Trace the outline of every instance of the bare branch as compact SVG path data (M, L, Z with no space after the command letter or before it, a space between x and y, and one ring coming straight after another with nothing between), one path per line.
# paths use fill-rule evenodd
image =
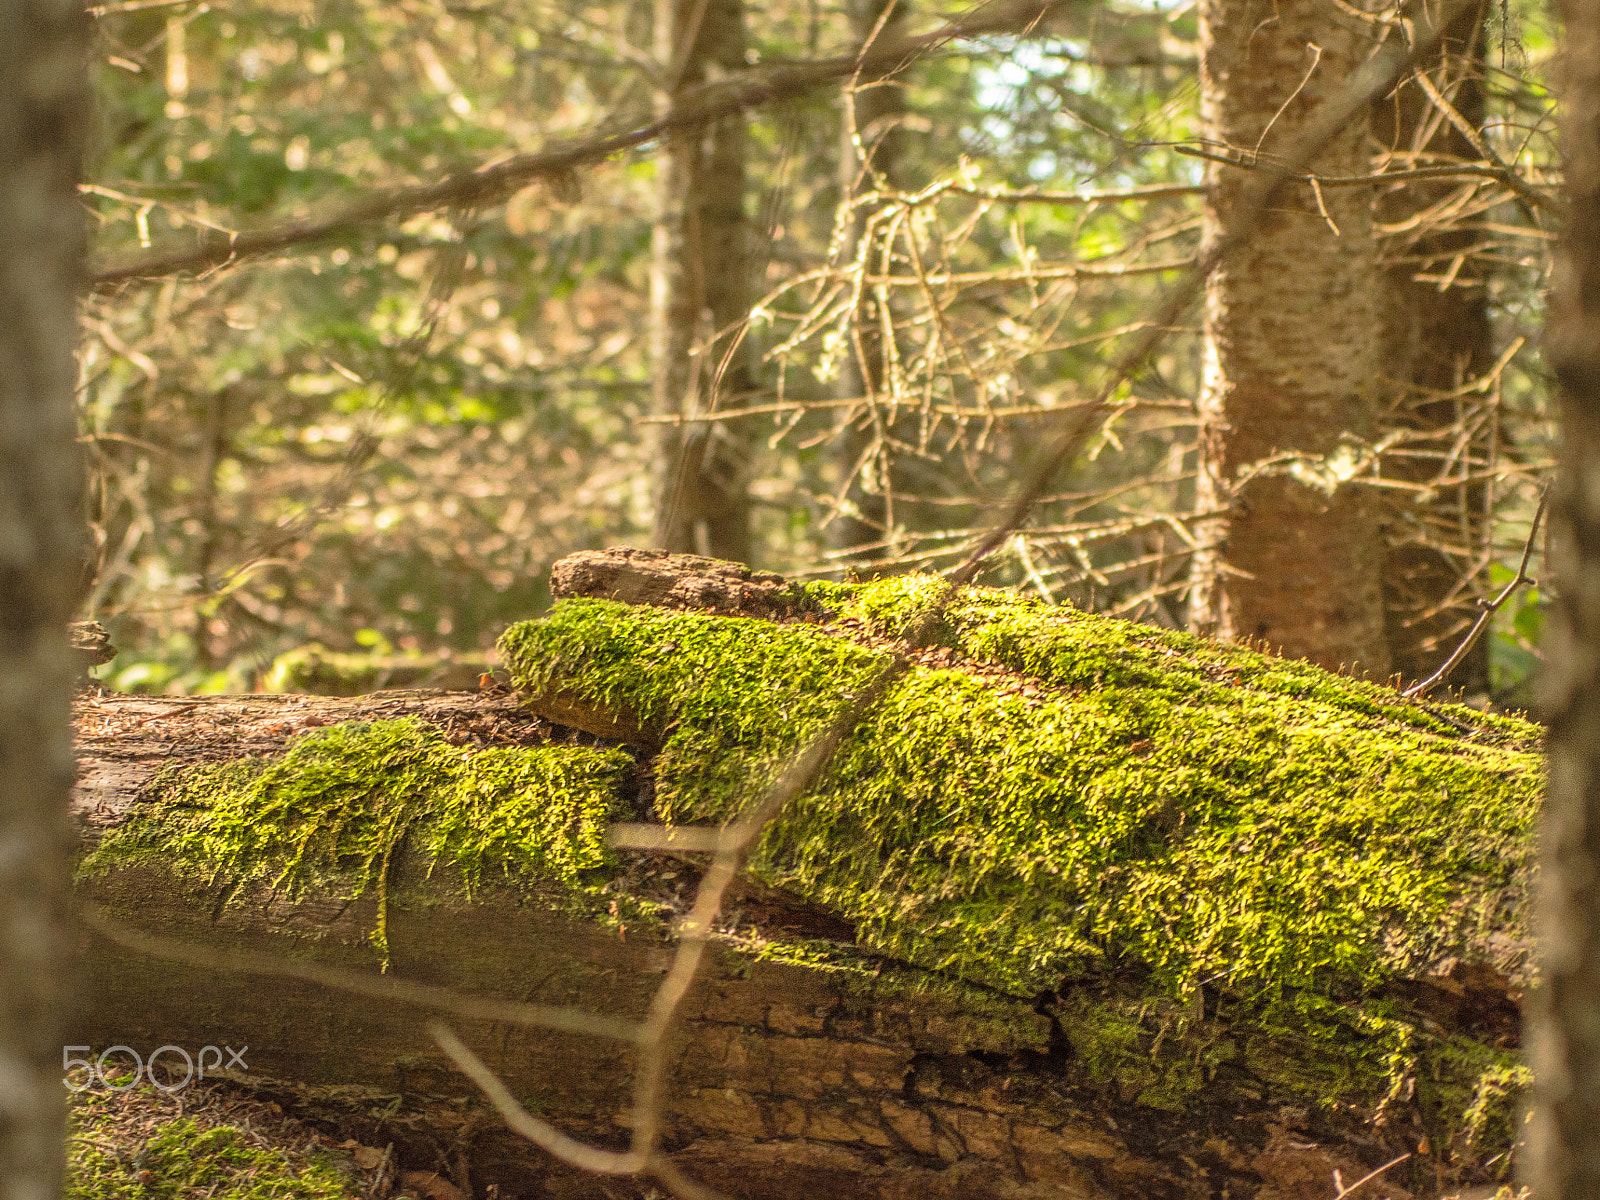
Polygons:
M1446 677L1465 656L1481 635L1495 612L1502 607L1520 585L1534 582L1527 572L1548 497L1546 492L1541 497L1534 516L1516 575L1491 601L1480 601L1481 612L1471 628L1449 657L1433 674L1404 691L1403 695L1410 698L1423 696Z
M1552 211L1560 210L1555 196L1539 190L1496 157L1492 161L1375 172L1356 176L1323 176L1298 172L1283 172L1283 180L1323 187L1349 187L1428 179L1467 178L1486 178L1502 183L1527 204ZM1189 146L1178 146L1173 148L1179 154L1249 170L1273 169L1268 160L1248 152L1222 153Z
M514 1098L501 1080L446 1026L438 1022L431 1022L428 1027L431 1035L461 1071L477 1085L512 1129L551 1154L573 1165L597 1174L636 1175L645 1168L648 1160L634 1151L616 1152L594 1148L572 1138L532 1115Z
M898 67L955 40L1007 32L1028 31L1053 12L1077 5L1081 0L1015 0L983 6L929 34L883 43L858 55L751 73L752 77L721 81L696 88L668 115L631 130L597 136L556 149L518 156L452 174L437 183L377 192L324 217L261 230L208 237L194 248L161 251L121 263L91 264L90 281L97 291L137 280L212 270L244 260L350 235L371 223L446 208L474 209L497 203L534 181L565 179L576 169L657 140L669 132L717 121L753 107L791 99L858 72L881 72Z
M1400 1155L1379 1167L1371 1171L1353 1184L1346 1187L1335 1173L1335 1185L1337 1190L1335 1200L1341 1200L1352 1195L1360 1188L1379 1177L1393 1167L1412 1156L1408 1153Z

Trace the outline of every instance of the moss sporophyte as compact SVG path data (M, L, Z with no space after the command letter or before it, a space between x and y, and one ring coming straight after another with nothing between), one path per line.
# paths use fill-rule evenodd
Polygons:
M1542 775L1537 726L1452 705L1416 705L1388 688L1258 653L973 587L948 607L939 636L956 666L920 666L903 677L839 750L823 777L768 830L750 867L764 882L792 890L851 919L864 947L1015 995L1032 996L1110 964L1138 962L1154 993L1185 1001L1204 986L1255 1013L1262 1027L1331 1039L1351 1034L1378 1065L1374 1087L1417 1049L1413 1026L1377 995L1386 981L1424 975L1445 956L1481 957L1489 935L1517 935ZM721 822L732 815L888 661L881 643L826 628L573 599L505 633L500 648L518 688L618 712L660 736L654 764L656 813L667 822ZM810 599L856 628L893 638L917 620L941 586L936 579L900 577L863 585L809 584Z

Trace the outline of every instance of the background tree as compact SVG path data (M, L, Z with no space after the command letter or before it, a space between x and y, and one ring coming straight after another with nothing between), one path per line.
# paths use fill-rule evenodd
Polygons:
M737 427L702 419L723 405L747 403L755 391L743 326L750 307L750 232L746 212L746 131L743 113L698 127L676 130L665 139L659 176L659 209L654 230L651 287L651 356L656 410L661 416L700 419L662 426L661 477L654 537L656 547L748 563L752 557L748 483L751 449ZM657 111L668 114L686 90L747 66L741 0L656 0L656 59L662 75Z
M99 281L88 305L81 421L90 455L96 576L88 607L110 623L123 656L106 674L119 688L244 690L271 676L274 657L308 643L384 660L426 660L475 679L500 628L544 603L547 565L572 548L651 539L666 471L745 509L752 557L785 572L933 568L961 560L1039 444L1040 430L1077 404L1199 247L1200 185L1194 10L1007 3L976 10L959 38L923 9L897 4L878 40L921 39L857 72L848 60L869 27L839 4L776 3L743 13L743 50L707 60L705 84L678 82L676 105L755 89L743 117L663 138L651 124L662 100L653 5L502 0L475 6L396 6L389 0L288 0L229 13L184 2L160 9L107 6L97 22L102 113L87 199L95 213ZM1184 317L987 577L1119 616L1181 625L1195 547L1198 333ZM1465 472L1490 479L1480 555L1466 564L1450 540L1469 606L1521 547L1549 428L1531 352L1546 238L1492 162L1436 161L1476 187L1469 202L1384 236L1381 257L1399 261L1415 239L1469 226L1485 262L1501 362L1471 385L1482 423ZM726 135L742 139L744 180L699 214L744 217L747 264L684 244L667 261L680 299L678 381L663 412L650 350L652 246L671 144L729 154ZM1535 193L1554 179L1537 78L1549 45L1527 0L1497 21L1483 138ZM858 77L857 104L902 103L888 142L856 123L896 169L874 177L845 165L840 85ZM1440 447L1381 423L1359 442L1368 481L1408 498L1420 493L1411 464ZM1498 689L1527 674L1540 608L1532 599L1497 624ZM847 459L857 510L872 516L855 464L867 461L894 494L894 546L838 503ZM610 148L507 189L483 183L506 166L576 145ZM231 243L221 230L274 236L274 253L217 264ZM1372 187L1397 196L1418 183L1387 150L1358 167L1396 176ZM857 342L879 349L864 379L846 379ZM711 525L695 517L678 544L708 550ZM363 214L309 239L301 230L346 209ZM806 89L759 93L793 72L817 72ZM690 400L721 418L679 423ZM1373 190L1326 186L1334 206ZM1278 100L1307 74L1304 50ZM434 198L387 206L405 188Z
M1490 483L1483 469L1493 436L1483 397L1470 386L1488 376L1499 357L1489 295L1494 256L1483 234L1458 221L1440 228L1432 210L1469 210L1493 188L1493 181L1457 178L1397 185L1377 195L1376 220L1401 230L1385 247L1382 373L1385 424L1415 433L1407 443L1415 457L1396 458L1391 472L1417 487L1395 491L1385 512L1389 545L1383 569L1390 667L1407 681L1426 678L1443 661L1474 617L1469 581L1489 533ZM1462 11L1421 73L1373 107L1372 134L1386 160L1411 169L1478 162L1487 113L1486 5L1471 5ZM1452 675L1453 685L1475 693L1488 688L1490 639L1480 639Z
M74 444L75 302L82 280L84 222L76 196L90 114L86 82L87 16L70 0L7 0L0 25L0 363L0 666L0 853L6 865L0 880L0 1196L39 1200L56 1195L61 1176L64 1105L60 1059L65 1011L73 992L66 979L66 908L71 836L66 807L74 771L67 712L74 674L66 628L82 584L81 470Z
M1379 322L1372 300L1379 282L1369 197L1363 189L1294 187L1282 190L1272 212L1208 282L1204 302L1205 338L1197 496L1199 510L1220 512L1201 528L1205 548L1196 556L1190 619L1196 629L1222 638L1253 638L1331 668L1345 666L1383 676L1388 670L1380 580L1373 568L1382 555L1377 506L1358 478L1365 472L1359 447L1376 436ZM1243 166L1212 166L1207 209L1207 240L1227 238L1250 164L1292 135L1320 101L1361 63L1368 41L1321 4L1212 0L1201 5L1201 109L1208 143ZM1367 168L1366 127L1360 121L1345 130L1314 166L1330 176L1360 176Z

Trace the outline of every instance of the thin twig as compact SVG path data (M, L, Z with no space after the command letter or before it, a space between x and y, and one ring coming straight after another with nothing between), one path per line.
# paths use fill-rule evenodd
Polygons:
M1521 199L1541 208L1556 209L1559 203L1553 195L1546 195L1522 178L1510 166L1486 161L1482 163L1468 163L1377 172L1351 176L1324 176L1301 172L1285 175L1287 180L1327 187L1351 187L1430 179L1463 178L1487 178L1503 183ZM1221 153L1188 146L1174 146L1175 153L1248 170L1271 169L1266 160L1254 160L1241 153Z
M1367 1183L1377 1178L1390 1169L1409 1158L1412 1155L1408 1152L1400 1155L1370 1172L1355 1183L1346 1187L1335 1172L1335 1184L1337 1191L1334 1200L1343 1200Z
M647 1159L633 1151L621 1152L602 1150L575 1140L527 1111L511 1094L502 1081L446 1026L436 1021L429 1024L428 1031L461 1071L481 1089L511 1129L553 1155L573 1165L597 1174L628 1175L638 1174L647 1164Z
M1548 491L1541 494L1516 575L1491 601L1479 601L1481 610L1474 624L1446 661L1428 678L1413 685L1402 693L1406 698L1418 698L1423 696L1447 676L1464 657L1481 635L1491 618L1521 584L1535 582L1526 572L1532 555L1538 530L1546 507Z

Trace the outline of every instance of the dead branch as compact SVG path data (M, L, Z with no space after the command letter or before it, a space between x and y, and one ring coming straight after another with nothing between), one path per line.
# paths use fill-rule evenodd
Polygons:
M1411 1157L1410 1153L1400 1155L1372 1171L1351 1185L1344 1185L1340 1173L1336 1171L1334 1175L1336 1190L1335 1200L1342 1200L1346 1197L1350 1196L1366 1184L1378 1178L1393 1167Z
M1548 497L1546 492L1541 497L1533 519L1516 574L1492 600L1479 602L1481 612L1469 631L1449 657L1433 674L1404 691L1403 695L1410 698L1423 696L1446 677L1464 657L1481 635L1494 614L1522 584L1535 582L1527 572Z
M985 5L931 33L875 46L863 54L750 73L752 77L696 87L668 115L627 131L600 135L556 149L517 156L455 173L436 183L378 192L348 205L326 217L259 230L206 237L195 248L160 251L120 263L91 264L90 281L94 290L107 290L129 282L213 270L248 259L349 235L374 222L447 208L476 209L496 203L537 180L563 180L579 167L591 166L624 151L651 143L674 131L717 121L751 108L792 99L854 73L891 70L956 40L1007 32L1027 34L1053 12L1075 5L1079 0L1013 0L1009 3Z

